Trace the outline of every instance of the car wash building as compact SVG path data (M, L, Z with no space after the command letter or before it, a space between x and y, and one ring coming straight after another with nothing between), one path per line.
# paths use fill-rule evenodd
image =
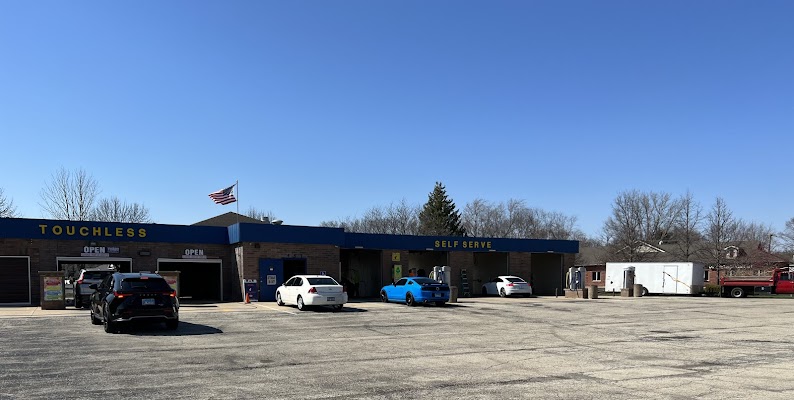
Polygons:
M352 297L377 297L380 288L403 276L427 274L435 266L450 266L452 284L459 286L460 295L480 295L483 283L498 275L517 275L531 281L536 295L554 295L556 291L563 292L565 271L572 266L579 246L578 241L366 234L346 232L340 228L276 225L229 213L191 225L137 224L103 222L0 218L0 304L41 304L39 272L58 271L67 279L75 277L81 269L110 264L123 272L160 271L179 271L179 295L182 301L240 301L247 291L253 300L272 301L277 287L295 274L326 274L345 284Z

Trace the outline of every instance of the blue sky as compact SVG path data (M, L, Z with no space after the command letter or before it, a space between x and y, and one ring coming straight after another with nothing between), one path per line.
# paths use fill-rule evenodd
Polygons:
M371 207L396 202L424 203L435 181L441 181L460 208L477 197L496 202L523 198L528 205L576 216L583 232L598 235L617 194L623 190L664 191L679 195L689 189L707 209L721 195L737 217L783 228L784 221L794 216L791 157L794 147L794 1L347 1L0 2L0 185L23 217L41 218L40 191L55 170L84 168L99 181L103 194L145 204L157 223L189 224L236 208L212 204L206 194L240 180L240 211L252 206L273 213L287 224L316 225L325 220L359 216Z

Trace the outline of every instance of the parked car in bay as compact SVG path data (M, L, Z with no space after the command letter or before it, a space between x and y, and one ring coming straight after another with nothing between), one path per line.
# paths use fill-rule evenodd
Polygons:
M89 287L93 284L99 284L108 276L118 271L115 266L111 264L88 268L82 269L73 284L73 288L74 304L75 308L83 308L89 305L91 296L95 291Z
M134 321L164 323L167 329L173 330L178 328L179 320L179 302L176 296L176 292L171 288L162 276L152 273L114 273L106 277L100 284L92 284L91 288L95 290L91 297L90 306L91 311L90 315L92 323L96 325L103 324L106 332L111 333L118 332L122 324Z
M404 303L410 306L421 304L433 303L437 305L445 305L449 300L450 290L448 285L426 277L404 277L389 285L384 286L380 292L382 302L397 302Z
M504 297L515 295L532 296L532 288L530 284L523 279L517 276L499 276L483 284L482 289L482 293L485 295L497 295Z
M344 287L331 277L324 275L297 275L290 278L276 290L276 302L278 306L288 305L296 305L299 310L303 311L312 306L330 306L335 310L341 310L348 299L348 295Z

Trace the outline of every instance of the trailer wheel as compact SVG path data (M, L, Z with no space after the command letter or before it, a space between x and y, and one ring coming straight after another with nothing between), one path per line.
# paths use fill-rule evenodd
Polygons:
M730 290L730 296L734 298L741 298L746 296L745 291L743 288L739 287L735 287Z
M647 288L643 286L641 292L641 296L643 297L648 296L649 292Z

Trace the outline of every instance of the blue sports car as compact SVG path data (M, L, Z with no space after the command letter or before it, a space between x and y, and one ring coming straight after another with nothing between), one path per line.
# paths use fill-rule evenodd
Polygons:
M434 303L437 305L443 305L449 301L450 291L449 286L429 278L423 277L404 277L392 284L384 286L380 293L382 302L400 302L412 306L422 303Z

